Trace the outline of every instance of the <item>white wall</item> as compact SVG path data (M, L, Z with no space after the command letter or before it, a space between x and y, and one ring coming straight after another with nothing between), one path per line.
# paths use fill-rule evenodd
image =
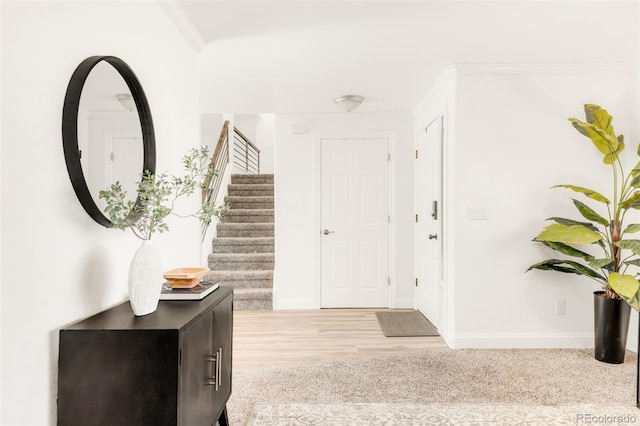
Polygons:
M603 65L473 66L457 66L455 86L455 136L448 139L448 182L450 217L448 276L447 286L450 300L448 343L454 347L589 347L593 345L593 291L599 287L586 278L544 271L523 272L532 264L552 256L552 251L532 242L550 216L578 217L570 200L573 194L561 189L549 189L553 184L570 183L609 193L610 172L590 140L579 134L566 119L570 117L584 118L583 103L598 103L613 115L616 132L624 134L632 164L638 161L634 154L638 137L638 94L637 74L630 65ZM488 220L469 220L468 211L471 206L488 207L490 215ZM566 300L566 315L555 315L554 300Z
M43 425L56 423L56 412L58 331L60 327L126 300L129 261L140 243L129 233L104 228L93 221L80 206L67 175L61 142L61 121L63 101L69 79L76 66L86 57L94 55L115 55L126 61L137 75L148 97L157 137L157 171L178 171L182 154L200 143L200 115L198 106L197 55L157 3L149 1L123 2L21 2L1 1L2 55L1 144L2 267L1 276L2 372L2 425ZM165 269L189 265L199 260L199 225L194 219L170 222L171 232L153 238L163 255Z
M414 213L413 184L413 119L409 115L344 113L340 114L297 114L275 115L275 209L275 236L274 309L311 309L320 307L320 248L319 157L319 140L323 137L389 137L391 142L391 268L392 290L391 303L393 307L413 307L414 276L413 261L413 221ZM292 134L292 128L299 125L307 127L307 134Z
M275 136L275 114L259 114L260 118L257 124L256 133L256 143L260 150L260 172L264 174L274 174L274 166Z
M253 114L233 114L235 127L253 143L260 151L260 173L267 174L274 173L274 125L274 114ZM237 172L242 173L242 171Z

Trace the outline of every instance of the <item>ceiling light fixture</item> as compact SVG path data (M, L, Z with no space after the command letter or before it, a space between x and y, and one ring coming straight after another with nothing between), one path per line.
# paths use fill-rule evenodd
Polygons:
M120 103L123 107L130 111L132 111L136 110L136 105L134 100L131 94L125 93L115 94L116 99L120 102Z
M334 103L345 112L349 112L357 108L363 101L364 97L357 95L345 95L334 99Z

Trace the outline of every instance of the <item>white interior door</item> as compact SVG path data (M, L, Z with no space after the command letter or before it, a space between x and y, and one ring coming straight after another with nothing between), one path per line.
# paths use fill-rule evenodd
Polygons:
M143 142L141 137L132 137L116 136L111 138L110 184L117 182L121 183L128 196L134 201L137 197L137 190L138 184L141 180L142 167L143 163Z
M321 139L321 152L321 306L325 308L352 307L389 307L389 139Z
M416 308L422 312L436 327L440 326L442 291L441 282L443 253L442 208L442 118L438 118L419 134L416 141L417 152L416 183L416 195L417 213L416 222L416 280L415 302Z

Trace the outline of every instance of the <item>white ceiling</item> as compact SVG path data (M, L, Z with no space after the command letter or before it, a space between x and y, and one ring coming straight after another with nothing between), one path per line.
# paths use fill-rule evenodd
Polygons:
M365 96L365 103L355 112L410 112L446 66L457 63L507 63L628 62L636 66L638 62L640 12L638 1L468 1L257 1L177 0L179 5L207 44L200 54L202 106L204 112L337 112L331 99L347 93Z

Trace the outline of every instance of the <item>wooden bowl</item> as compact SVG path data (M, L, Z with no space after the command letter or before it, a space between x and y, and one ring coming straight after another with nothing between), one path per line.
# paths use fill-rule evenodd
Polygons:
M163 276L173 288L192 288L199 284L202 278L209 272L209 268L201 267L184 267L182 268L177 268L164 272Z

